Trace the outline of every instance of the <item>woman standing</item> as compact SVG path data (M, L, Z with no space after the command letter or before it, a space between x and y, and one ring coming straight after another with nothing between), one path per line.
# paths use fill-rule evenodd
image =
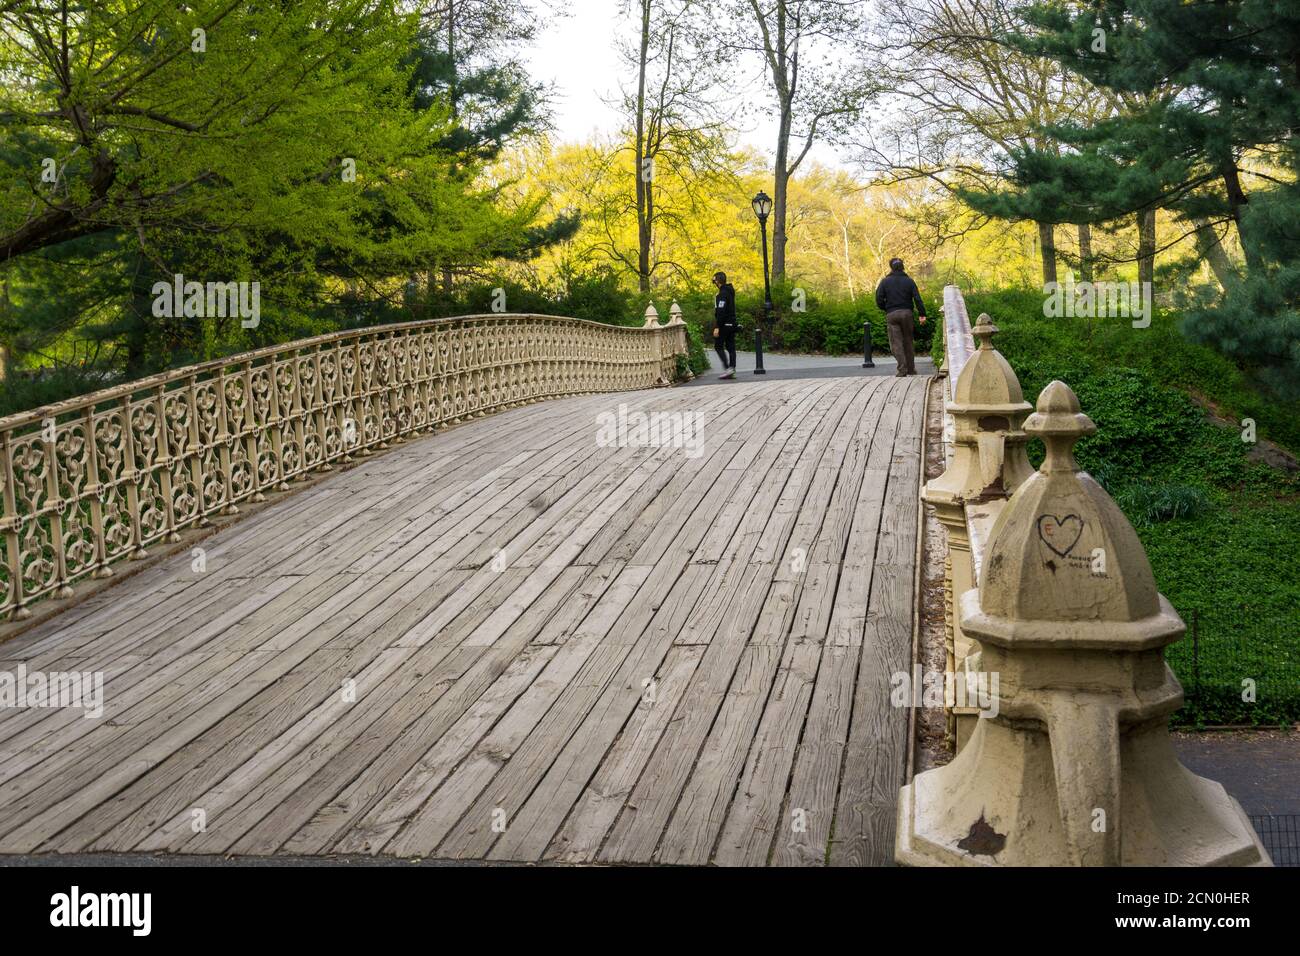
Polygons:
M715 342L715 349L723 365L722 379L731 379L735 377L736 365L736 346L735 341L737 329L734 288L727 280L725 273L717 272L713 277L713 281L718 290L715 299L713 335Z

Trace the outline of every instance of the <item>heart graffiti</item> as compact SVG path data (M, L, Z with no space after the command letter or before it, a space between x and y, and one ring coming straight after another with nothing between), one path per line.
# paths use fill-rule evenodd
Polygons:
M1039 536L1052 552L1063 558L1069 555L1080 539L1083 529L1083 521L1078 515L1070 514L1063 517L1045 514L1038 518L1037 527Z

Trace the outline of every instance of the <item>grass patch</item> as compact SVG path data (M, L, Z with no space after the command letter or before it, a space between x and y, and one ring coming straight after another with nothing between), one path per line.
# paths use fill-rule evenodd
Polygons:
M1208 512L1214 506L1210 496L1204 489L1191 485L1171 484L1158 486L1136 485L1125 489L1116 500L1133 523L1147 525L1171 520L1197 517Z

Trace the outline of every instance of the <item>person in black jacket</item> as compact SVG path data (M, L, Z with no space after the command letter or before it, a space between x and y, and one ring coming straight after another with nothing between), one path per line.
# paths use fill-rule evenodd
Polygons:
M917 316L921 325L926 322L925 307L915 283L905 272L902 260L894 257L890 262L891 273L881 280L876 291L876 303L885 315L890 348L897 364L896 376L912 375L916 373L914 362L913 323L914 317L912 306L915 302Z
M715 300L713 335L715 342L715 349L723 365L723 372L720 378L730 379L735 377L736 365L736 340L737 325L734 288L727 280L725 273L717 272L713 277L713 281L718 290Z

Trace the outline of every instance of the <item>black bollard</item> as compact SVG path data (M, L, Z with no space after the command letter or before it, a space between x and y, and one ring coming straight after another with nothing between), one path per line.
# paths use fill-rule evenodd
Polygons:
M875 368L872 358L872 348L871 323L868 321L864 321L864 360L862 366L864 368Z
M761 321L755 330L755 365L754 374L766 374L763 362L762 335L762 326Z

